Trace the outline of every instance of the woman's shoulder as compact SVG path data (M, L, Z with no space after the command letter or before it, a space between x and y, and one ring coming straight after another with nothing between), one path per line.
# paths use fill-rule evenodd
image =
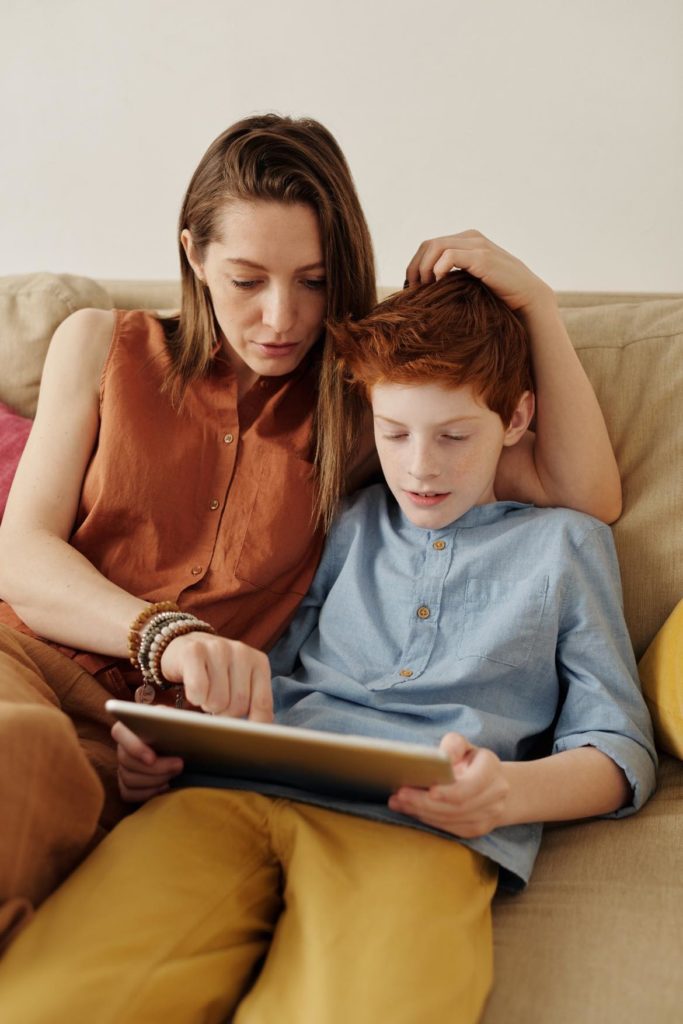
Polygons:
M141 309L128 310L116 309L111 311L108 356L104 368L105 374L109 375L117 368L125 373L136 372L142 366L155 366L162 376L166 373L169 356L168 343L164 321L154 312Z
M84 308L71 313L57 328L51 340L46 359L41 388L54 376L61 379L63 385L69 380L78 388L89 381L96 390L98 382L110 348L115 326L114 312L110 310Z
M83 345L107 348L110 344L115 324L115 311L92 308L82 308L71 313L59 326L55 332L51 345L56 343L65 347Z

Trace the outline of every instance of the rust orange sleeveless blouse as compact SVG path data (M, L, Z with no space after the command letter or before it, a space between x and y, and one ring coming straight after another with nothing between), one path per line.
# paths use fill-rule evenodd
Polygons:
M237 380L226 357L218 354L208 376L189 385L179 411L160 390L169 363L162 324L155 316L141 311L116 311L113 338L101 379L99 436L87 470L71 543L106 577L130 593L148 601L172 600L211 623L220 634L267 650L284 631L315 573L322 546L322 532L311 519L315 492L311 435L317 388L317 367L311 358L286 377L260 378L237 406ZM121 661L56 645L94 674ZM0 622L31 633L9 606L0 603Z

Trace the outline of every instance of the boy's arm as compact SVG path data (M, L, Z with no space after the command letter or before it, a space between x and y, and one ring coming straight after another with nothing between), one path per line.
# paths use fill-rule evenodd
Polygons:
M407 280L412 284L439 279L456 266L476 276L523 318L530 336L536 395L536 434L528 433L521 443L503 451L495 486L497 498L525 501L544 506L564 506L588 513L606 522L613 522L621 513L621 487L617 465L599 404L562 322L554 292L521 262L474 230L424 242L407 268Z
M596 524L573 550L560 626L556 656L557 670L563 690L563 698L555 726L552 752L556 755L588 747L601 751L624 771L630 785L631 798L617 813L629 813L643 805L654 789L657 761L651 720L641 691L637 667L623 612L621 584L616 552L610 528Z
M630 803L632 791L626 776L613 760L601 751L589 746L560 752L545 758L527 762L506 762L502 764L503 774L509 786L508 796L500 824L506 825L533 822L564 821L613 813Z
M464 838L472 838L484 835L499 827L534 822L563 821L608 814L617 811L630 801L632 791L625 774L612 759L593 747L583 747L527 762L501 762L491 750L474 746L459 734L449 733L440 745L451 757L455 782L451 785L434 787L429 791L405 788L390 798L389 805L393 810L418 817L421 821Z

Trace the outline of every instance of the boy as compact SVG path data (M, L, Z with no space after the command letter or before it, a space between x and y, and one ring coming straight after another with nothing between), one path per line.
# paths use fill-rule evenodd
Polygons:
M530 876L544 821L635 811L654 787L655 752L620 605L617 565L609 529L583 514L496 501L493 484L500 453L520 440L534 412L527 343L522 323L478 281L461 272L386 300L365 320L330 328L347 374L372 402L376 441L387 485L376 485L350 498L329 535L321 565L289 631L271 653L276 720L280 723L444 746L452 758L454 781L427 791L402 789L384 805L347 802L275 786L209 780L185 777L191 787L152 801L115 831L43 910L11 949L0 972L0 996L15 1024L44 1019L46 990L54 1019L82 1019L133 1020L266 1022L477 1021L491 982L490 903L497 883L521 889Z

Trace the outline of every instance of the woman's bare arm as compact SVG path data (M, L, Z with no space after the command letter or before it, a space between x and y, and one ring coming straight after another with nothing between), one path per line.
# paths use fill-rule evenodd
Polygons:
M126 656L128 627L145 603L108 581L94 566L68 543L78 507L84 476L96 442L99 425L99 381L112 338L113 313L99 310L81 310L69 317L55 332L46 358L35 422L15 477L0 530L0 594L32 629L44 636L75 647L118 656Z
M83 310L69 317L55 333L46 360L35 423L15 478L0 532L0 594L30 627L43 636L76 648L126 658L129 627L146 603L112 583L69 544L86 470L96 443L99 426L99 381L112 338L113 314L96 310ZM170 641L161 660L161 670L170 682L184 683L189 701L207 710L270 722L273 716L267 656L235 640L196 631Z

